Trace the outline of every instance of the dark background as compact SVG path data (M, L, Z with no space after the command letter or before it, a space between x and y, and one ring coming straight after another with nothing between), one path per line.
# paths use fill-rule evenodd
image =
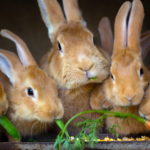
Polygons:
M3 29L8 29L16 34L22 38L28 46L30 50L37 62L38 62L45 53L51 46L51 43L48 37L47 30L47 29L43 21L42 21L40 12L36 0L0 0L0 30ZM79 2L79 6L82 12L84 20L87 22L87 27L94 33L96 44L100 46L101 45L97 28L99 22L102 17L107 16L110 18L112 28L113 30L114 20L116 15L120 7L125 1L126 0L78 0ZM149 30L150 30L150 0L142 0L143 6L144 4L145 13L145 17L144 19L142 32ZM0 48L12 51L16 53L16 49L14 43L2 37L0 37ZM150 52L145 59L144 62L148 65L150 66ZM58 1L61 5L62 7L62 2L63 1L59 0Z

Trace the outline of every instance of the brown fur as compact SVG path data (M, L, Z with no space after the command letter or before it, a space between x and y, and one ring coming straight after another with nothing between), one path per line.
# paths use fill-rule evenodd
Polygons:
M103 17L100 22L99 25L99 30L100 36L102 47L105 51L107 51L110 56L112 54L113 44L113 36L111 28L109 19L107 17Z
M140 37L141 27L143 19L143 8L141 2L138 0L134 0L132 6L135 9L132 9L130 18L129 19L130 21L127 33L125 32L126 17L130 8L130 2L125 2L120 9L116 17L115 22L115 37L113 53L112 59L111 70L110 68L111 75L101 86L96 88L96 91L97 95L92 95L90 100L93 105L93 108L100 109L103 107L107 108L109 107L113 107L112 111L129 112L138 115L139 105L143 99L150 78L149 73L146 67L144 66L141 54L140 43ZM140 123L131 121L133 119L127 119L123 122L118 118L113 117L109 118L106 118L106 126L108 130L111 126L111 125L120 123L121 130L117 129L118 134L123 135L143 133L147 132L144 125ZM132 30L134 23L136 30L135 35ZM142 68L144 73L140 76L140 69ZM99 97L99 106L94 106L98 104L97 103ZM123 106L129 106L129 109L124 108ZM127 38L126 36L131 34L133 34ZM138 14L136 14L138 8L139 10ZM98 94L98 90L104 90L100 91ZM135 18L134 15L138 15Z
M69 119L74 115L82 111L91 109L89 101L89 95L93 88L93 84L102 82L106 79L109 74L110 60L109 56L101 49L96 47L93 43L93 35L84 25L81 14L76 6L77 6L77 1L73 1L76 3L75 9L78 13L73 14L75 15L81 15L77 17L72 17L72 12L74 8L72 1L65 0L64 3L67 15L69 14L69 18L68 22L63 24L55 34L53 40L51 39L53 46L53 48L44 56L40 62L40 66L48 75L50 77L57 83L59 95L62 100L64 105L65 113L63 119L65 122ZM91 114L85 115L92 119L93 119L100 115ZM58 45L58 41L60 43L63 52L60 52ZM95 81L89 80L93 77L97 77ZM91 77L87 77L86 72L92 75ZM73 122L81 120L80 117ZM51 16L47 10L42 10L47 12ZM49 23L53 26L52 22ZM74 128L72 123L72 129ZM71 130L74 131L76 130Z
M149 74L140 57L134 53L126 49L120 53L115 57L113 57L112 62L111 70L112 74L115 78L115 84L112 78L110 77L101 85L97 87L91 95L90 102L93 109L95 109L108 108L113 106L113 110L112 108L111 111L116 111L123 112L125 113L130 112L136 115L138 115L139 106L138 106L142 100L145 94L145 91L147 87L149 79ZM106 124L108 131L111 126L111 125L119 123L121 130L118 129L116 130L119 135L123 135L141 133L145 133L149 130L146 130L144 125L135 121L136 122L130 121L133 119L127 119L123 122L124 121L118 118L112 117L110 118L106 118ZM137 71L142 67L144 72L142 79L143 80L139 80L139 76ZM125 99L128 97L134 97L131 104L131 100ZM121 106L130 106L129 109L127 109Z
M10 120L16 127L22 136L31 135L35 135L41 132L48 130L48 127L51 127L51 123L53 122L54 118L61 118L63 115L63 108L61 102L61 101L57 96L57 90L55 82L53 80L49 79L45 73L39 69L35 67L25 67L23 71L21 77L20 75L21 81L22 82L18 84L14 87L13 88L10 82L9 87L5 87L9 90L6 91L7 97L9 101L9 107L7 112L6 115ZM34 102L31 97L27 96L26 91L27 87L31 87L36 90L37 90L38 96L38 101Z
M55 27L54 29L52 26L53 29L49 31L51 33L51 37L53 41L53 36L55 35L53 35L59 28L59 26L60 28L63 23L64 25L65 19L62 12L60 7L56 0L43 0L44 2L43 4L41 0L36 1L38 2L40 9L45 9L46 7L46 10L50 13L46 14L44 14L46 13L41 11L42 17L44 21L45 19L45 18L49 20L45 22L46 26L48 27L51 25L47 22L51 22ZM49 15L49 14L54 14L50 16Z
M35 135L44 131L48 130L48 127L51 126L55 119L59 119L63 117L64 111L61 100L58 96L57 86L55 82L47 76L47 74L38 67L35 62L32 56L27 48L24 43L22 49L20 45L20 40L23 42L21 39L9 31L3 30L2 35L11 39L15 39L19 46L18 50L20 61L16 55L10 52L2 50L0 51L1 57L4 56L3 61L7 64L3 66L11 66L11 74L9 71L5 71L9 69L3 67L2 62L0 64L0 68L4 73L0 72L0 81L3 85L9 101L9 107L6 115L10 121L14 124L22 136L31 135ZM27 63L22 60L22 53L26 55L27 60L29 60L30 65L22 66ZM28 88L33 88L33 96L28 94ZM15 67L16 63L20 67L19 69ZM9 135L9 141L14 141Z
M63 3L64 1L65 12L67 19L67 21L69 21L73 20L79 22L77 21L82 20L83 22L82 14L81 16L81 11L79 10L78 1L79 0L74 0L69 2L68 0L64 0Z
M115 51L113 51L113 54L117 53L117 52L123 48L125 48L127 43L126 38L126 27L123 25L125 24L124 20L126 20L128 13L129 10L131 6L131 3L128 1L124 3L119 10L119 11L116 18L115 19L115 26L114 30L118 33L115 35L114 43L114 47ZM119 32L116 31L121 31Z
M16 85L16 89L11 86L10 85L9 91L6 91L9 101L10 105L6 115L18 129L21 135L25 136L26 135L31 135L31 133L34 135L41 132L47 129L44 127L42 128L43 125L48 126L52 121L53 123L54 116L58 116L56 117L58 118L62 117L62 112L57 108L62 107L60 103L61 101L60 99L56 97L57 90L56 89L56 85L53 80L48 79L47 75L43 73L40 69L33 67L29 67L24 69L22 74L20 78L23 81L21 85ZM30 86L31 86L38 91L40 91L38 96L38 100L39 101L35 102L29 96L28 97L25 91ZM23 128L23 123L26 128ZM58 104L56 101L57 98Z
M95 85L95 88L94 86L93 90L90 95L90 104L92 109L97 110L104 108L108 108L111 107L111 103L108 101L107 101L104 90L103 89L103 85L105 84L101 83L103 84L99 84ZM104 82L106 82L105 80Z
M111 117L110 117L107 119L106 120L107 129L110 130L108 129L112 126L111 125L117 124L121 127L121 131L119 128L116 128L117 133L120 135L125 135L134 134L143 133L143 134L148 132L148 131L143 123L141 123L137 121L132 118L128 118L124 120L119 118ZM138 116L139 116L138 109L139 111L139 107L137 106L130 106L128 109L126 108L115 106L117 107L115 107L110 111L116 111L126 113L132 113Z
M140 104L139 108L139 112L140 116L148 120L150 120L150 90L149 86L146 92L145 91L145 96L143 100Z
M82 68L84 70L89 70L87 69L91 67L92 62L91 60L94 54L92 53L91 55L91 50L88 50L88 46L92 48L92 43L88 45L86 40L85 40L83 35L91 37L92 35L87 32L84 31L82 26L78 23L74 23L75 25L76 26L67 24L64 28L65 30L61 32L62 35L60 41L67 47L65 48L70 50L65 52L66 57L62 59L61 57L60 59L58 48L54 46L54 49L45 55L41 61L40 65L43 70L47 72L49 76L57 82L58 87L59 97L63 100L64 110L65 108L64 122L65 122L74 115L80 112L91 109L89 102L89 97L90 93L93 88L93 84L89 84L91 83L98 82L102 82L107 76L109 74L105 71L109 69L109 67L107 59L104 59L107 55L103 52L100 58L100 55L98 51L96 52L94 47L93 51L98 60L97 61L102 63L97 64L92 68L97 72L101 71L101 70L103 66L105 70L101 74L101 76L96 76L99 78L95 81L93 81L85 79L85 74L78 68ZM92 119L93 119L99 116L99 115L92 114L94 115L88 114L84 116L91 118ZM84 59L80 62L76 59L81 55L86 55L85 59ZM75 120L72 122L76 122L80 120L79 118ZM78 45L77 45L73 42L82 43ZM75 37L79 37L80 35L81 39L79 40ZM70 36L74 33L74 37ZM69 26L71 26L71 29L69 30ZM81 51L80 47L82 46L82 51ZM77 57L73 59L73 55L74 57L76 56ZM86 59L86 57L90 58L91 59ZM67 41L71 42L67 44ZM72 131L72 127L69 129ZM79 24L79 29L77 28L78 26ZM70 62L72 62L71 66ZM73 31L70 30L72 29Z
M8 100L6 99L6 95L3 88L2 84L0 82L0 115L2 115L2 113L6 113L6 112L8 108Z

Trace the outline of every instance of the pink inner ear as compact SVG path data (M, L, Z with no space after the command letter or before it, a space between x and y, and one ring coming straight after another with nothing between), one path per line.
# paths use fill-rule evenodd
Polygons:
M127 47L127 27L126 18L128 17L126 17L123 23L123 33L122 37L123 35L122 40L123 40L122 43L122 47L123 49Z
M37 65L28 48L24 41L19 37L13 33L8 30L5 30L5 29L1 31L1 35L13 41L16 45L18 54L21 62L22 62L23 66L35 65L35 66Z
M134 0L132 3L132 8L130 14L130 16L128 24L128 38L127 36L128 43L128 47L130 47L130 51L131 50L137 53L140 53L141 51L139 47L140 47L140 40L142 24L144 15L144 9L142 4L140 0Z
M131 3L128 1L124 3L119 10L115 20L115 35L114 46L113 55L119 52L121 52L119 51L127 47L127 24L126 22L129 11L131 7Z
M12 69L11 62L2 54L0 54L0 69L9 79L13 86L15 85L14 75Z
M130 15L128 23L127 36L127 46L129 43L129 37L131 33L131 29L130 28L132 21L132 13L133 9L133 5L132 3L132 8L130 12Z

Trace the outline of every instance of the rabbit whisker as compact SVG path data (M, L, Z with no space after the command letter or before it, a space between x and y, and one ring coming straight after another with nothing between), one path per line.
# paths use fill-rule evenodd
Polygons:
M31 130L31 136L32 138L33 130L34 126L39 122L37 121L32 125Z

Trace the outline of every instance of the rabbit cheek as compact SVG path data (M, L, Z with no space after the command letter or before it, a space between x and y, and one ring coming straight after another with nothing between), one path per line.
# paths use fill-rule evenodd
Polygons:
M16 116L29 120L35 119L34 118L34 108L35 104L34 103L31 99L26 99L28 100L25 100L23 104L19 106L17 111L16 112Z
M103 59L102 61L98 60L100 61L95 62L95 71L97 75L98 79L97 77L97 81L101 83L101 82L107 78L108 78L108 77L110 73L110 63L107 61Z
M36 117L39 121L44 122L53 122L54 120L54 115L50 113L38 112L36 113Z
M126 99L122 96L123 94L122 95L122 90L118 88L113 84L115 84L114 81L110 81L112 82L109 86L108 91L105 87L106 91L106 94L107 98L112 104L122 106L127 106L131 105L131 101L130 101Z
M140 91L138 92L137 93L137 94L133 100L132 101L132 105L139 105L140 104L142 100L144 95L144 91Z
M62 111L60 110L56 100L56 98L54 98L54 101L49 101L48 103L48 100L46 105L41 103L38 104L37 108L35 108L35 115L38 120L44 122L53 122L55 117L55 116L59 115L60 112L60 115Z

